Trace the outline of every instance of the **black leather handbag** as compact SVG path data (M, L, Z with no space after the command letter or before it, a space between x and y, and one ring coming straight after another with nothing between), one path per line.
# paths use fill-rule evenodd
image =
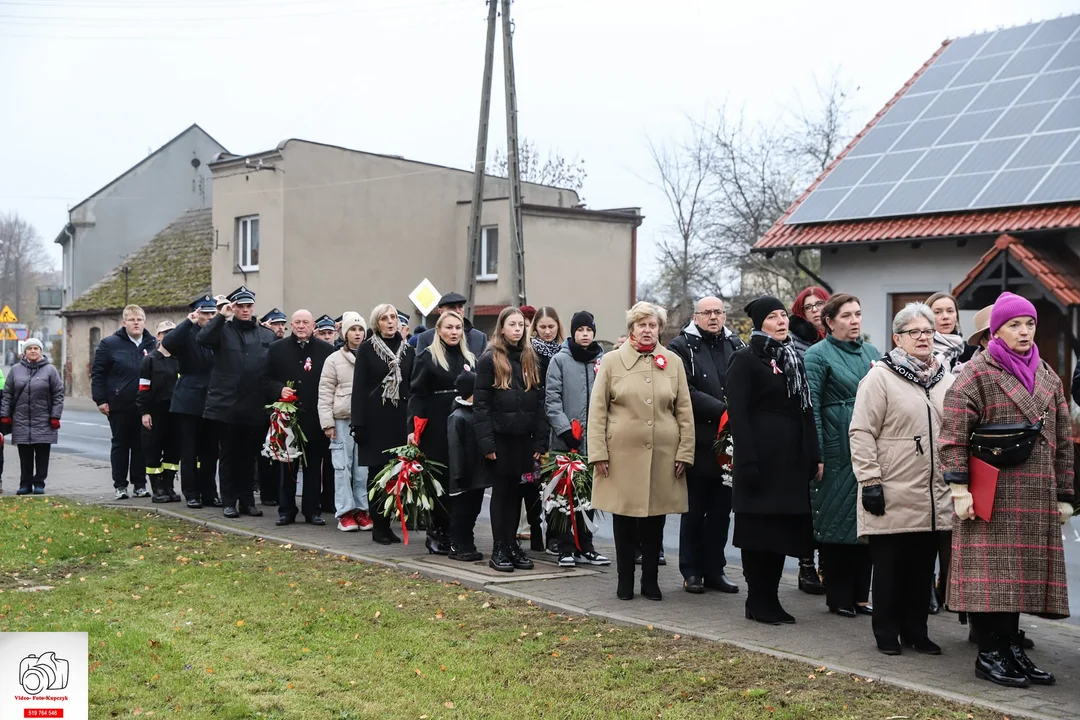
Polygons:
M1005 468L1014 467L1027 461L1042 430L1046 412L1034 423L1000 423L979 425L973 431L969 440L969 451L971 455L997 468Z

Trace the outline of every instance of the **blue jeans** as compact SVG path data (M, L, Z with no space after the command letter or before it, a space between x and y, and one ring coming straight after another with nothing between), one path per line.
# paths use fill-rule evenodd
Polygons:
M355 441L350 432L350 421L346 419L335 419L336 436L330 443L330 451L334 470L335 498L335 516L339 518L356 510L368 511L368 468L358 464Z

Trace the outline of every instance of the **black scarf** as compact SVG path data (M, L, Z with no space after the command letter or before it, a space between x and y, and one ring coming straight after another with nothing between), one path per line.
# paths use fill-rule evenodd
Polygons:
M598 355L600 355L603 349L599 343L594 341L587 347L583 348L578 343L571 341L569 345L570 352L574 360L578 362L585 363L594 361Z
M552 341L545 341L535 334L530 339L531 344L534 351L538 356L549 359L553 357L561 350L561 343Z
M785 375L788 397L799 397L800 407L804 412L812 407L809 385L802 360L794 348L790 339L782 343L763 332L755 330L751 335L750 346L769 365L777 368Z

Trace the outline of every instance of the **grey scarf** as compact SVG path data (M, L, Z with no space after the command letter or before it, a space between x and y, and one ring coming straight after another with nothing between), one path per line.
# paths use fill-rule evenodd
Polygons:
M790 338L782 343L763 332L755 329L751 334L751 346L762 356L769 359L771 365L784 374L786 383L788 397L798 397L801 410L806 411L812 407L809 385L802 360Z
M925 388L929 389L941 379L943 366L936 355L932 355L929 363L922 362L899 347L896 347L887 354L885 358L894 371Z
M384 405L388 400L396 407L400 398L400 384L402 379L401 360L408 344L402 340L396 353L392 352L383 339L377 333L372 335L371 340L373 348L378 358L388 365L388 372L382 381L382 398Z

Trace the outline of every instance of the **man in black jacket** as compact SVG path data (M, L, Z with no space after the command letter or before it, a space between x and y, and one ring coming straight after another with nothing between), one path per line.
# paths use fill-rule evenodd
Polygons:
M732 507L732 488L723 484L721 467L713 450L721 418L726 409L724 385L728 362L733 352L745 343L725 326L726 314L723 302L715 297L704 297L697 302L693 319L669 345L670 350L680 356L686 369L695 423L696 448L694 465L687 472L689 511L681 517L679 562L686 592L703 593L706 587L729 593L738 592L738 586L728 580L725 574L726 561L725 552Z
M177 359L180 376L173 393L170 409L175 416L180 436L181 454L181 488L189 508L201 508L204 504L222 507L217 488L218 443L215 422L203 418L209 381L214 359L212 350L199 344L197 337L199 332L217 312L214 298L205 293L189 305L192 311L185 320L163 338L161 345Z
M254 316L255 294L243 286L228 296L229 303L198 332L198 343L214 353L214 362L209 381L203 418L217 422L220 457L221 492L224 517L237 519L241 513L260 517L263 513L255 506L253 485L256 460L265 437L264 431L266 414L262 393L267 351L275 339L272 331L259 325Z
M329 442L320 425L318 414L318 387L325 361L334 351L334 346L313 336L315 323L311 313L306 310L298 310L293 314L291 322L292 334L271 346L268 353L264 384L267 403L294 398L299 414L298 423L306 438L303 491L300 511L304 514L306 522L315 525L325 525L322 515L323 465L329 454ZM279 518L275 524L281 526L293 523L297 515L296 496L296 483L301 464L298 459L282 468L279 495ZM325 478L329 486L333 488L333 476Z
M281 474L280 465L260 453L257 463L257 485L261 504L265 506L277 506ZM260 324L270 329L278 340L285 337L288 318L281 310L275 307L260 318ZM269 432L269 415L267 415L262 430L264 436Z
M466 319L464 324L466 344L478 359L485 351L488 341L486 334L472 326L470 321ZM464 296L455 292L450 292L441 297L436 310L437 316L446 311L453 311L463 316L466 300ZM414 346L418 355L433 342L436 331L434 326L418 334L414 334L408 338L409 343Z
M145 466L141 443L141 417L136 405L139 383L139 371L143 358L158 345L152 336L144 332L146 317L142 307L130 305L123 309L123 327L101 341L96 350L92 367L92 396L100 412L108 418L112 436L110 460L116 500L128 499L127 487L130 479L135 497L147 497Z

